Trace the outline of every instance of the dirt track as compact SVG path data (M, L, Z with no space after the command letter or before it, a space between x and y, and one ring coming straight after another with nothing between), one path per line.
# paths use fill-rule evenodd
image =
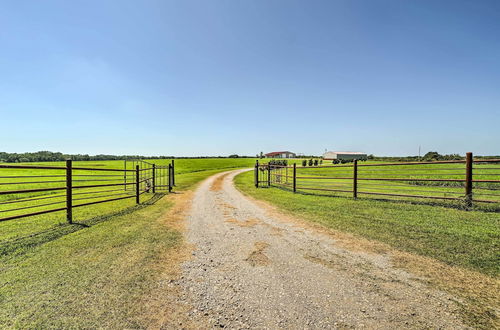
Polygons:
M187 221L187 239L194 247L191 259L182 265L182 278L176 283L182 288L182 302L192 307L188 317L199 324L221 327L238 328L412 328L465 328L456 312L458 308L454 299L445 293L430 288L413 275L391 266L389 258L385 255L347 250L340 247L331 236L277 217L267 210L244 196L233 185L232 180L241 170L215 175L202 183L195 193L191 211Z

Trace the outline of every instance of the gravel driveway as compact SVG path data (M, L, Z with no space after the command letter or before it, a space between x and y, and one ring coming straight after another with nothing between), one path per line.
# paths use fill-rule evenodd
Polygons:
M423 281L408 273L392 267L389 258L384 255L352 251L340 248L331 236L278 218L240 193L233 185L233 177L244 170L236 170L215 175L202 183L195 193L190 214L187 219L187 239L193 246L192 258L182 265L182 276L176 283L182 290L181 302L192 307L188 317L200 325L234 328L372 328L390 329L401 328L465 328L457 313L458 308L454 299L447 294L427 287Z

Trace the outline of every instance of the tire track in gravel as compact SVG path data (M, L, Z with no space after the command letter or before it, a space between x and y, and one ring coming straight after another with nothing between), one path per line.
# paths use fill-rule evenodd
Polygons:
M195 192L191 212L187 219L187 241L195 247L191 259L182 265L183 276L175 283L181 287L181 302L192 307L188 314L190 318L208 326L239 328L374 328L380 329L409 328L467 328L461 322L456 301L453 297L445 293L428 287L420 280L411 274L392 267L387 256L380 254L370 254L341 248L331 236L278 219L239 192L232 183L233 177L245 170L236 170L215 175L203 182Z

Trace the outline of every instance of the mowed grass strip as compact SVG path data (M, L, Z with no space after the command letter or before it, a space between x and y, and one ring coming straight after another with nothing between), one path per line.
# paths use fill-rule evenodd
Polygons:
M500 272L500 214L495 212L467 211L433 205L417 205L401 201L384 201L360 198L356 201L349 197L340 197L320 196L308 194L295 193L277 188L256 189L254 185L252 172L247 172L237 176L235 180L238 188L250 196L264 200L305 219L322 224L326 227L355 234L366 238L384 242L398 249L434 258L449 264L475 270L497 278Z
M151 205L122 216L113 217L108 220L63 236L33 248L27 247L26 253L0 259L1 270L0 281L0 327L41 328L96 328L100 327L121 328L131 328L144 327L140 322L144 306L140 301L145 294L154 290L160 274L157 270L159 265L173 248L181 243L182 236L180 232L169 227L160 221L162 213L166 212L171 205L168 199L164 198Z

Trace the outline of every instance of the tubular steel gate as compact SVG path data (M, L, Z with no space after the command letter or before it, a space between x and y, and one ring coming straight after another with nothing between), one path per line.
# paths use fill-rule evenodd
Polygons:
M415 198L456 201L461 201L465 203L466 208L471 208L473 203L492 204L500 205L500 159L473 159L472 153L467 153L465 160L458 160L423 162L377 163L364 164L355 160L352 164L346 165L299 166L295 164L286 166L255 163L255 187L262 187L278 186L286 188L296 192L300 190L309 191L317 191L323 194L348 194L354 198L363 195L383 196L387 198Z
M61 211L66 211L66 219L71 224L73 220L72 210L75 208L126 199L135 198L136 203L140 205L140 195L147 193L170 192L174 184L174 164L160 166L143 161L125 161L125 169L116 169L92 167L75 167L71 160L67 160L65 167L61 166L16 165L0 164L0 222L10 220ZM7 187L4 191L3 187Z
M161 166L141 160L124 160L124 169L139 169L140 190L143 191L151 188L153 193L157 191L164 191L168 190L170 192L175 185L174 162L172 159L171 164ZM127 183L127 175L125 171L123 177L124 183ZM125 185L123 190L134 189L128 185Z

